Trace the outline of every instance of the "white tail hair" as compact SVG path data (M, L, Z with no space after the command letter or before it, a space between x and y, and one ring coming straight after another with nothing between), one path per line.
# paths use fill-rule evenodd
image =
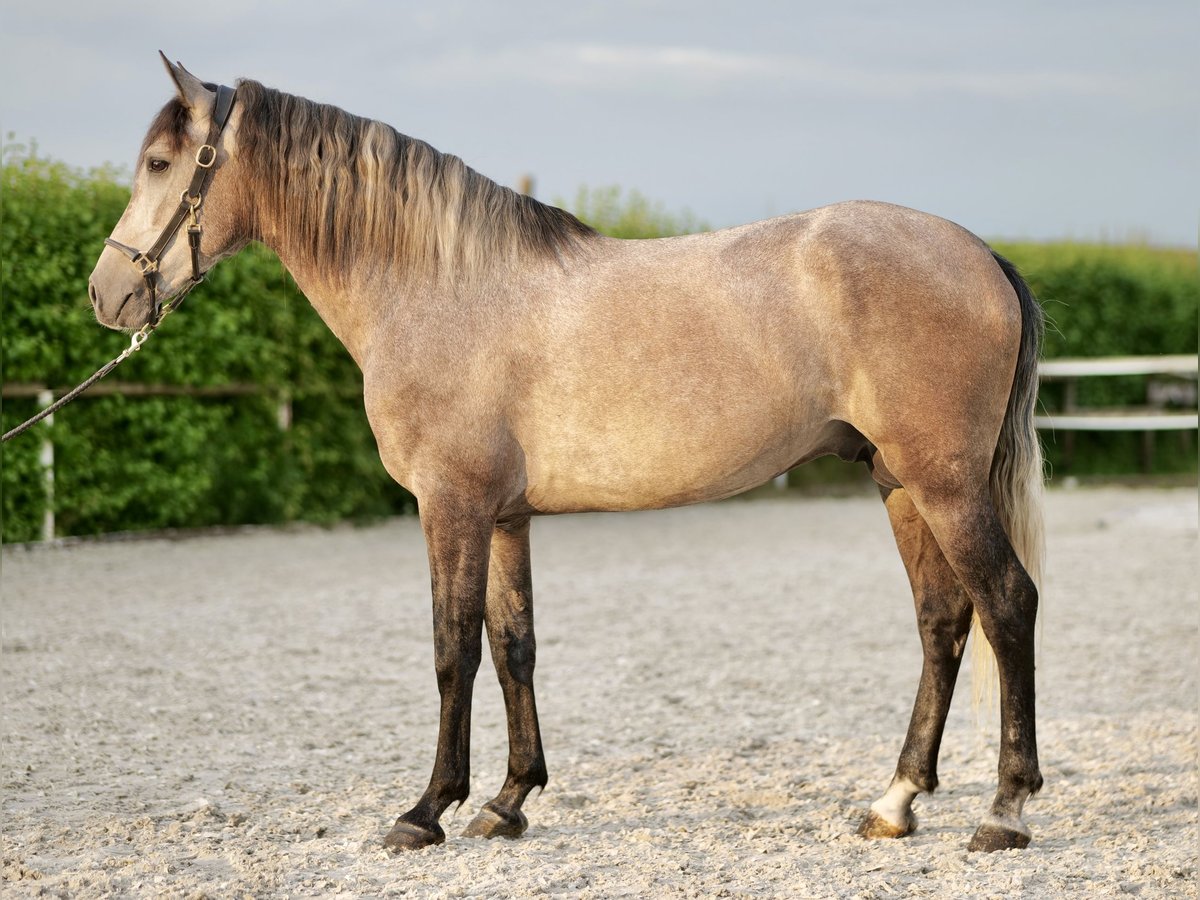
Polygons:
M1040 603L1045 550L1043 515L1044 469L1042 449L1033 421L1038 389L1037 363L1044 326L1044 313L1028 286L1011 262L992 252L1017 295L1022 313L1022 335L1014 379L990 474L990 486L994 507L1016 555L1037 589ZM972 621L972 685L973 705L977 712L985 702L989 707L993 704L996 667L994 652L983 633L976 612Z

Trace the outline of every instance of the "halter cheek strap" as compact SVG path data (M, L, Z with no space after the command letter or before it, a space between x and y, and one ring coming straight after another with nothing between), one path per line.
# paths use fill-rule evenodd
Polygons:
M202 230L197 216L217 159L216 147L232 111L236 90L221 84L216 90L216 98L209 132L206 141L196 152L196 168L188 188L182 192L179 204L171 218L149 250L140 251L110 237L105 239L105 244L123 254L135 265L146 282L153 308L154 322L158 321L162 313L162 305L157 292L156 275L162 255L186 220L192 268L191 280L184 293L205 279L199 263L200 241Z

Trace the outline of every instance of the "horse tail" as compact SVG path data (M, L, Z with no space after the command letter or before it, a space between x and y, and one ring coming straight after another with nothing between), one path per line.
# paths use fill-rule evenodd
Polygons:
M1043 491L1044 477L1042 447L1033 422L1038 392L1038 360L1044 328L1044 314L1041 306L1026 282L1012 263L993 251L992 255L1015 291L1019 302L1022 324L1021 337L1013 383L990 472L990 489L995 509L1016 555L1040 594L1044 559ZM995 656L983 633L976 612L972 624L974 633L972 660L973 701L976 709L986 699L990 706L995 678Z

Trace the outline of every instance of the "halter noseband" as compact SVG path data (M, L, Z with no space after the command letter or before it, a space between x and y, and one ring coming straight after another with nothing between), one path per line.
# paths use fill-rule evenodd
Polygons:
M220 84L217 93L207 141L196 152L196 168L188 188L182 192L179 205L170 220L149 250L141 252L110 237L105 239L105 244L129 258L145 280L150 295L155 323L161 318L162 306L158 296L155 275L159 270L159 261L186 219L192 267L191 280L183 294L204 280L204 273L200 271L199 258L201 230L197 214L216 162L218 141L231 113L236 93L235 89Z

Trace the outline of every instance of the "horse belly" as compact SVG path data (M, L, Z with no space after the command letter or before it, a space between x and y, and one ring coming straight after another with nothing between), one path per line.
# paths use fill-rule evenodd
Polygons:
M723 498L751 489L792 466L805 453L807 436L819 432L819 423L807 426L778 394L731 391L732 395L697 390L676 381L631 392L599 388L596 394L578 403L539 405L526 423L526 434L520 437L525 454L526 500L533 509L545 513L663 508Z

